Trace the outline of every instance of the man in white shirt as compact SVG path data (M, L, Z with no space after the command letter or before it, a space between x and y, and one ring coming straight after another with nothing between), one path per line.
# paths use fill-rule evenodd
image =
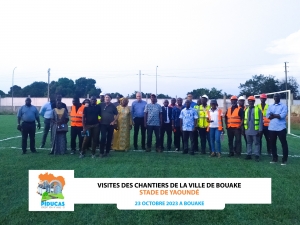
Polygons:
M42 140L40 148L44 148L45 146L46 141L47 137L48 134L51 126L51 117L53 109L52 110L53 99L51 99L50 102L45 103L41 108L39 113L44 119L44 128ZM51 135L50 136L51 138Z

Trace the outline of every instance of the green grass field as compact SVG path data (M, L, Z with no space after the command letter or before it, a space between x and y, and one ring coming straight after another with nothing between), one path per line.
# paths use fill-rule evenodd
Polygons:
M197 154L193 156L170 152L159 154L155 152L148 153L131 151L127 152L112 152L112 157L100 159L100 158L93 159L89 157L80 160L77 155L52 156L48 155L48 150L38 150L40 154L31 154L21 155L21 141L20 132L16 130L16 117L9 115L0 115L0 181L2 185L0 215L0 224L117 224L218 224L300 224L300 196L298 192L300 185L300 139L288 135L289 151L288 166L280 166L280 164L269 164L270 157L263 155L260 162L248 161L243 158L228 158L224 152L223 158L211 158L206 155ZM190 210L140 211L122 211L117 209L116 205L75 205L75 212L28 212L28 170L75 170L75 177L90 178L127 178L131 177L138 178L171 178L175 177L182 178L272 178L272 205L226 205L225 209L221 211ZM222 144L222 151L228 152L227 136ZM40 145L42 134L38 133L36 137L36 147ZM49 140L45 148L50 148ZM279 153L281 153L281 148L278 142ZM259 195L253 192L248 195ZM243 152L245 152L245 144L243 144ZM262 152L266 152L265 147Z

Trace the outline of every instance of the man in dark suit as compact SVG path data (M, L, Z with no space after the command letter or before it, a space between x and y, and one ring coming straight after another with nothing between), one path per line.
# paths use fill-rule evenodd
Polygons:
M169 107L169 103L168 100L165 100L162 109L162 118L161 135L161 150L164 150L164 137L165 131L167 134L167 150L169 151L171 150L172 136L172 107Z

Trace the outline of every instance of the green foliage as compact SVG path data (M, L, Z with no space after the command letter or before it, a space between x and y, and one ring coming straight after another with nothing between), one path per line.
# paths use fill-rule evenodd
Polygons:
M219 90L214 87L210 89L210 90L206 88L202 88L196 89L192 91L187 93L188 94L192 94L194 99L198 99L199 98L203 95L207 95L209 98L210 99L218 99L223 98L223 95L222 90Z
M45 192L42 194L43 198L48 196L48 192Z
M293 98L296 99L300 99L299 92L299 84L297 83L297 79L291 76L287 78L287 89L290 90L293 95ZM285 79L282 79L279 83L279 90L282 91L286 90L286 83ZM286 94L285 93L281 93L281 98L286 98Z
M7 96L10 96L11 98L12 94L12 88L13 90L13 96L16 97L24 97L22 92L22 88L19 86L15 85L9 89L11 90L9 91Z
M47 95L48 84L45 82L35 82L31 84L26 86L22 89L22 95L25 97L29 95L31 96L29 97L46 97Z
M0 90L0 94L1 98L3 98L7 95L1 90Z
M256 75L252 76L252 79L247 80L244 84L240 84L239 89L241 89L240 94L241 95L251 96L251 95L263 93L268 93L275 92L279 91L279 82L275 77L271 75L267 76L260 74L261 75Z

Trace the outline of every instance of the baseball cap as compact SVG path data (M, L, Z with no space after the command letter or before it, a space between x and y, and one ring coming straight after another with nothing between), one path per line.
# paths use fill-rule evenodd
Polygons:
M213 104L217 104L217 101L214 99L213 99L209 101L211 102L209 103Z

